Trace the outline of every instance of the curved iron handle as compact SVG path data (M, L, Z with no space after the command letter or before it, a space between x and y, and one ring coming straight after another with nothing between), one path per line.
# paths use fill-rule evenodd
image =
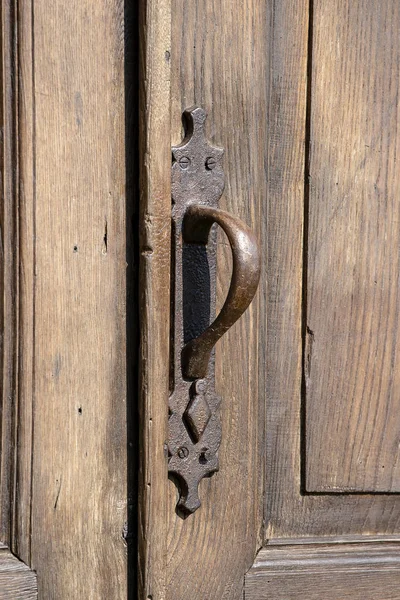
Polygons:
M219 314L213 322L205 331L185 345L182 351L182 367L183 375L190 379L197 379L206 377L209 362L212 350L216 343L240 317L245 311L253 299L258 286L260 275L260 257L256 239L252 231L239 219L222 210L203 205L193 204L188 207L184 216L182 228L183 239L187 243L194 243L207 244L210 228L216 222L224 231L228 238L232 250L233 262L233 267L231 283L225 302Z

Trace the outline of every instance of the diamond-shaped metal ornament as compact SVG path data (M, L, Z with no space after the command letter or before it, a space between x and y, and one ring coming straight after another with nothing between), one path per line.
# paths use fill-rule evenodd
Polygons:
M198 379L195 386L195 391L184 413L183 417L195 442L198 442L201 438L206 428L212 414L204 393L205 389L204 382Z

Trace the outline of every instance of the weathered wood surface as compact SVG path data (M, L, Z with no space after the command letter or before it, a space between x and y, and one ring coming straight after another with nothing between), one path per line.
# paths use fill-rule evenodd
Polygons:
M1 53L0 74L1 81L0 106L0 176L1 196L0 219L1 241L0 248L0 313L1 347L0 359L1 363L0 435L0 541L10 544L12 533L12 524L13 512L12 501L15 470L15 392L17 376L16 357L18 308L15 301L17 284L18 244L17 237L18 225L17 208L17 185L15 171L17 151L16 146L17 118L16 103L17 89L15 76L17 67L15 56L16 41L14 8L12 2L3 2L1 6L1 36L0 49Z
M273 251L269 253L268 271L269 285L267 393L267 435L266 538L327 535L396 534L400 525L400 502L395 494L337 494L305 495L305 466L308 459L308 483L315 465L315 482L321 475L344 483L350 474L354 485L356 471L349 469L351 462L359 460L357 485L361 491L369 491L390 480L382 471L395 475L398 437L397 433L395 367L391 384L389 363L395 364L397 275L396 240L397 182L395 168L396 137L394 128L399 108L397 96L398 74L393 65L398 53L399 6L393 1L382 6L379 2L314 3L310 23L308 117L304 131L297 144L290 140L289 150L306 141L306 177L305 204L289 196L288 201L292 207L292 221L283 225L279 205L270 203L268 238ZM293 73L280 77L281 68L288 56L288 46L284 46L272 67L272 96L279 98L268 122L287 129L296 122L299 98L285 92L297 72L298 62L293 64ZM347 290L356 283L353 310L354 319L364 319L363 330L369 334L353 337L350 331L345 345L317 334L316 319L325 332L332 326L334 305L349 319L351 302ZM309 373L317 386L328 386L329 396L317 397L310 403ZM322 224L315 216L326 214L334 203L338 209L321 240ZM291 31L287 20L281 35L286 39L290 30L292 43L308 31L307 25ZM278 164L273 172L285 183L289 170ZM302 246L298 233L306 212L305 233L306 248ZM341 395L349 383L358 386L355 396ZM392 452L388 465L381 461L378 474L376 460L382 450L386 458ZM308 269L304 273L304 287L300 278L302 250ZM382 376L381 390L387 389L383 397L371 392ZM321 300L327 288L336 294L331 303ZM305 343L304 378L302 382L302 352L301 329ZM379 287L370 276L376 267L380 268ZM320 259L326 266L312 274L314 262ZM364 377L371 385L364 394L359 386ZM314 320L300 323L302 303L305 317L311 314ZM332 362L335 347L337 361L348 360L346 368ZM346 255L353 261L354 273L346 268ZM287 103L286 114L281 107L279 89ZM367 146L374 131L373 152ZM387 343L383 342L383 328L388 333ZM384 345L392 357L383 357ZM374 370L376 377L372 383L369 371ZM336 278L336 289L327 281ZM302 383L306 403L301 402ZM328 274L329 255L333 263ZM354 349L354 365L349 357ZM328 354L331 358L328 376ZM388 440L381 438L386 431Z
M307 491L359 491L400 492L400 450L399 441L400 379L399 359L400 337L399 307L400 237L400 177L396 160L400 151L399 123L400 119L400 4L395 0L382 3L377 0L337 1L327 3L319 0L314 3L314 18L310 134L307 323L310 346L307 370L306 423Z
M264 359L266 282L265 267L266 179L264 165L265 157L267 89L265 58L269 16L266 3L258 3L227 0L216 3L200 0L188 3L181 0L173 0L172 48L171 58L172 144L180 143L182 138L181 115L183 109L198 104L208 111L207 136L212 144L225 148L223 163L226 183L220 206L247 222L256 232L262 246L263 270L259 292L247 312L216 347L216 371L217 391L221 395L222 441L219 453L220 471L200 484L201 508L184 521L174 513L177 495L174 485L170 482L168 508L168 530L167 599L174 600L223 598L231 600L241 598L244 574L251 565L260 542L262 523L261 491L263 475L264 384L265 364ZM217 303L219 308L225 297L230 279L230 248L220 232L217 272Z
M0 547L0 600L35 600L38 598L37 589L36 574L14 556L5 546Z
M268 224L266 233L268 242L268 293L266 346L266 434L267 453L266 468L266 501L267 537L274 537L276 529L287 535L293 525L289 514L300 501L300 434L302 347L302 269L306 118L306 99L309 1L274 3L270 43L270 65L267 156L268 160ZM287 42L289 32L292 43L288 49Z
M18 433L16 460L16 492L14 498L13 531L11 550L28 565L31 559L30 550L31 545L30 528L31 511L27 509L31 503L31 484L33 428L32 410L33 406L34 354L34 294L35 262L34 239L35 235L34 214L35 207L34 198L34 105L33 62L32 57L33 47L32 4L31 0L19 1L17 18L18 24L18 95L17 100L18 122L18 191L19 207L17 228L19 233L18 247L19 257L18 288L18 380L17 411Z
M34 264L33 239L33 130L31 5L29 0L22 0L16 4L8 1L2 3L1 70L1 119L2 125L1 148L1 164L2 192L1 225L2 238L1 251L2 288L1 303L2 360L1 439L0 536L24 562L30 563L30 505L31 483L32 378L33 332L32 323Z
M169 0L149 0L142 3L141 26L141 102L140 110L141 132L140 152L141 156L140 269L141 300L140 305L141 332L140 369L140 391L141 427L139 490L139 600L166 600L167 495L168 491L167 457L166 452L169 385L170 313L171 187L170 85L170 66L171 8Z
M260 551L253 566L246 576L244 600L286 600L302 598L313 600L343 600L347 599L358 600L400 600L399 582L400 578L400 544L389 543L375 544L377 543L323 545L267 547Z
M19 361L16 416L17 472L12 548L38 572L39 598L127 598L126 547L123 535L126 516L125 261L124 71L123 6L117 1L54 3L22 1L18 3L19 67L18 71L19 161L19 215L18 230L19 274Z
M43 3L20 0L17 12L13 3L3 2L3 122L2 168L4 203L2 218L4 249L4 324L3 385L1 529L2 539L11 541L13 550L38 570L42 597L75 598L126 597L126 483L125 324L125 167L124 118L124 60L123 3L97 3L53 4L49 12ZM165 451L168 387L168 318L158 318L169 313L169 213L170 209L169 60L169 2L148 2L142 26L143 121L143 219L147 229L142 241L144 282L143 323L150 322L142 341L143 392L149 392L142 416L147 426L147 464L142 473L141 552L141 573L144 577L145 597L164 598L166 533L159 535L166 523L161 514L167 485ZM158 470L150 474L149 462Z

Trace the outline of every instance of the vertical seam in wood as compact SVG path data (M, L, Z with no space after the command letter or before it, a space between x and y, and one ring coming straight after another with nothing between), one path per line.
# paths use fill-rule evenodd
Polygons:
M268 88L266 96L267 100L267 105L266 109L268 133L267 134L267 140L270 133L270 127L271 117L270 113L271 101L272 79L273 57L274 28L275 0L272 0L272 2L267 4L269 11L269 26L267 30L270 33L269 38L270 40L267 46L268 56L267 73L267 84ZM261 540L264 539L268 521L267 490L267 466L268 454L266 450L264 458L264 483L262 491L262 496L263 508L262 515ZM267 445L268 427L267 411L268 405L268 398L266 392L264 403L264 444ZM270 181L270 172L269 151L268 144L266 146L266 181ZM268 300L267 298L266 309L266 332L268 332L269 322ZM266 254L265 261L269 267L269 247L267 239L266 248ZM268 210L266 216L266 236L269 232L268 225ZM266 389L268 389L268 382L266 379ZM269 292L267 285L267 295Z
M31 29L32 51L32 202L33 206L32 215L33 247L33 259L32 263L33 267L32 294L32 340L33 344L32 351L32 406L31 429L31 463L30 496L31 500L30 505L29 528L29 564L31 564L32 558L32 523L33 501L33 476L32 476L34 464L34 442L35 400L36 380L35 376L36 366L35 360L36 315L35 307L36 297L36 107L35 84L35 41L34 18L34 4L33 0L29 0L31 5Z
M14 105L13 113L14 117L13 132L15 137L12 150L13 194L14 205L13 210L13 247L10 252L15 251L13 269L14 288L13 293L15 322L14 327L14 339L12 343L13 349L14 403L13 416L14 444L13 467L12 508L10 534L10 547L14 542L16 522L17 484L18 470L18 439L19 421L18 417L19 411L19 323L20 305L19 282L20 240L19 199L19 101L19 79L18 75L19 67L18 38L18 0L14 1L13 8L13 69L14 87L12 101Z
M307 43L307 68L306 101L305 140L304 183L304 204L303 227L303 257L302 280L302 363L300 421L300 494L306 493L306 404L307 370L310 365L306 355L307 351L307 309L308 255L309 206L310 192L310 156L311 134L311 113L312 79L313 27L313 22L314 0L309 0L308 42Z
M139 183L139 96L134 92L140 84L139 73L139 3L131 0L126 0L124 10L124 79L125 101L125 136L126 224L126 344L127 420L127 482L128 508L125 538L127 550L128 599L137 600L138 576L137 562L138 544L138 497L139 455L140 451L138 413L139 389L139 329L140 317L138 304L139 300L139 205L140 188Z
M1 472L0 525L3 541L9 544L13 534L13 521L15 492L16 422L16 342L18 305L17 304L17 287L18 247L16 238L18 233L17 220L18 205L17 200L17 184L18 180L17 165L17 114L15 101L17 88L16 67L16 20L15 15L16 3L13 1L2 5L2 45L1 49L2 71L2 184L2 232L3 254L2 277L2 366L2 429L1 445L2 449Z

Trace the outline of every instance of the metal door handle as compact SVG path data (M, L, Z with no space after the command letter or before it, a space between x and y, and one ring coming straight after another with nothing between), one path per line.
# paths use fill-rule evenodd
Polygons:
M182 232L185 243L207 244L211 226L215 223L221 226L227 236L232 250L233 264L232 279L226 300L219 314L209 327L197 337L186 344L182 351L182 368L184 376L191 379L205 378L212 350L216 343L240 317L248 307L254 296L258 286L260 275L260 260L257 242L253 233L241 220L220 209L199 205L190 205L184 215Z
M196 511L200 505L198 486L201 480L218 470L218 450L221 442L220 401L215 389L215 344L245 311L254 296L260 276L260 259L255 237L248 227L237 218L219 209L218 202L224 188L224 174L222 168L223 150L210 145L205 137L204 128L206 113L201 107L194 107L184 112L186 136L180 145L172 148L173 159L172 170L172 225L173 229L172 298L171 393L169 399L168 469L170 477L176 481L179 489L178 514L185 516ZM222 309L214 321L216 286L216 232L210 229L214 223L218 223L227 235L233 253L233 273L227 297Z

